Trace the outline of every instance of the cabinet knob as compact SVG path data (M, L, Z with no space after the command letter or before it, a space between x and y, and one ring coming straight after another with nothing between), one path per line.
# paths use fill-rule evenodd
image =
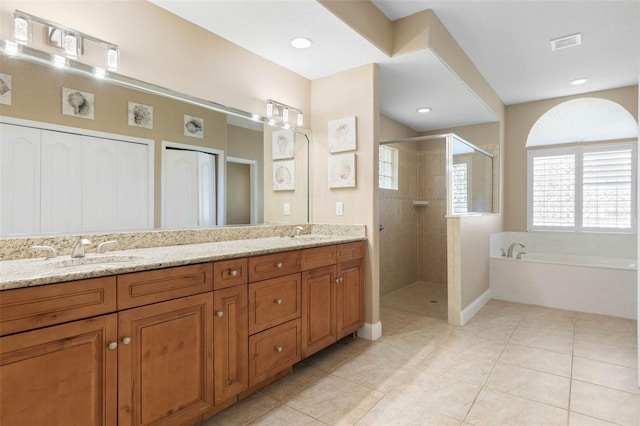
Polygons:
M283 299L281 298L279 298L275 300L275 303L279 305L281 305L283 303Z
M122 339L122 343L125 345L127 345L131 343L131 338L129 337L125 337Z
M279 269L282 269L283 267L283 263L281 262L277 262L275 266Z
M341 277L339 277L335 279L336 284L337 283L341 283L343 282L343 278Z
M217 317L223 317L224 313L223 311L217 311L216 314Z
M110 342L108 346L109 349L111 350L115 350L117 348L118 344L117 342Z
M278 353L279 351L279 353L283 351L283 347L281 346L276 346L276 348L275 348Z
M234 269L231 269L229 272L229 274L233 277L237 277L238 275L238 271Z

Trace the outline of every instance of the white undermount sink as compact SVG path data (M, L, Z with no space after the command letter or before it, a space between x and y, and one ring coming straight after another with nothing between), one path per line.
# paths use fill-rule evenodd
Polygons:
M302 234L295 237L294 238L299 240L310 241L320 241L330 239L332 238L332 236L324 235L303 234Z

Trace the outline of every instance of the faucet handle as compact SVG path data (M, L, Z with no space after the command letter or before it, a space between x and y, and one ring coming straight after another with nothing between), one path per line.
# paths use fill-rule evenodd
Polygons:
M108 241L103 242L99 244L98 244L96 253L97 252L99 254L105 253L107 251L107 247L106 246L116 245L119 243L115 240L110 240Z
M55 249L53 247L49 246L37 245L35 245L31 247L32 250L37 251L46 251L46 258L53 258L57 257L57 253Z

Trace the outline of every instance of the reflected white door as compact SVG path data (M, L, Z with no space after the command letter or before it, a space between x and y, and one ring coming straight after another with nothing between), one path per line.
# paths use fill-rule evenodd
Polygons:
M4 236L15 235L40 235L40 173L41 130L27 127L4 124L0 124L0 235Z
M216 203L215 156L211 154L195 151L167 148L165 152L164 201L164 226L171 228L183 227L212 226L216 225Z

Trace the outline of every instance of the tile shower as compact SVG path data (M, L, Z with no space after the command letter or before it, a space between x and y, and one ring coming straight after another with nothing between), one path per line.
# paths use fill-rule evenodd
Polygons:
M391 144L398 150L398 190L380 189L379 195L380 223L384 228L380 231L381 247L380 265L381 281L381 297L386 297L387 302L394 300L394 293L403 288L415 295L412 306L408 306L405 298L401 309L412 312L418 311L441 318L446 319L447 301L447 242L445 214L447 210L446 185L445 146L441 140ZM413 203L427 201L428 205Z

